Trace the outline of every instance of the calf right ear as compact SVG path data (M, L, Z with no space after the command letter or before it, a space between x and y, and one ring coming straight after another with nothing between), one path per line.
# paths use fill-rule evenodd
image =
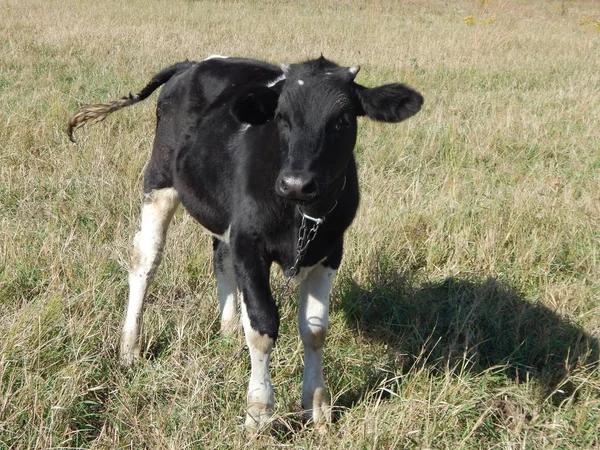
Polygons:
M232 114L241 122L253 125L261 125L273 119L275 114L280 93L275 89L264 86L255 86L244 92L234 100L231 109Z
M386 122L400 122L414 115L420 110L423 103L423 98L421 94L414 90L402 84L394 83L372 88L368 88L355 84L362 111L359 111L359 115L365 115L374 120Z

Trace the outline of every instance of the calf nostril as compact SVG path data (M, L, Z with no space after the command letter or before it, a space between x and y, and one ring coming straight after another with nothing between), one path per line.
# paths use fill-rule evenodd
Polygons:
M290 188L290 187L286 179L284 178L280 178L278 181L278 189L281 194L285 195L289 192Z
M276 183L276 189L279 195L292 200L299 200L306 201L312 199L316 194L318 190L317 184L313 177L304 174L292 173L280 176Z
M314 194L317 190L317 185L314 179L307 179L309 180L304 180L304 183L302 187L301 191L303 194L308 195Z

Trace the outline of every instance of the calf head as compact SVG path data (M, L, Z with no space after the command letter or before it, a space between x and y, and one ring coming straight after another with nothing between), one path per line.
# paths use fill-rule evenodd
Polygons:
M304 63L281 66L286 77L272 87L257 86L242 94L233 105L232 113L242 122L258 126L275 120L280 144L280 169L274 190L281 196L304 205L316 214L324 215L335 202L344 186L345 174L355 146L357 129L357 117L364 116L383 122L400 122L417 113L423 104L423 97L417 92L401 84L389 84L373 88L367 88L354 82L360 66L342 67L322 57Z

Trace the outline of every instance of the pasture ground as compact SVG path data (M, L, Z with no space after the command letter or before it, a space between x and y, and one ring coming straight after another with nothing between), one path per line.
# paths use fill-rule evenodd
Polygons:
M0 448L262 448L600 449L600 373L597 364L600 327L600 4L594 1L496 0L328 1L63 1L3 0L0 7ZM303 351L295 327L296 302L281 298L282 330L271 362L279 426L250 440L241 429L249 364L241 335L228 340L219 336L210 238L181 210L171 228L165 257L150 294L144 321L144 358L134 370L122 370L117 363L118 338L126 299L129 254L138 219L143 168L151 150L156 96L77 133L75 145L64 134L66 119L80 104L108 101L142 88L156 71L181 59L201 59L213 53L257 57L280 63L317 57L320 53L345 65L362 64L357 81L368 86L401 80L425 94L423 111L400 126L361 121L357 150L363 202L346 242L345 257L333 295L325 372L336 407L336 421L325 436L298 422Z

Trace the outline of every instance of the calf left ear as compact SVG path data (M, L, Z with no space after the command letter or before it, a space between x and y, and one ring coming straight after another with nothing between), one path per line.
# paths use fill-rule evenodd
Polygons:
M240 122L255 125L261 125L273 119L275 114L280 93L275 89L264 86L258 86L248 89L235 99L231 107L231 112Z
M386 122L400 122L414 115L420 110L424 100L421 94L414 90L402 84L395 83L372 88L366 88L356 84L356 92L359 99L362 111L359 110L359 115L365 115L374 120Z

